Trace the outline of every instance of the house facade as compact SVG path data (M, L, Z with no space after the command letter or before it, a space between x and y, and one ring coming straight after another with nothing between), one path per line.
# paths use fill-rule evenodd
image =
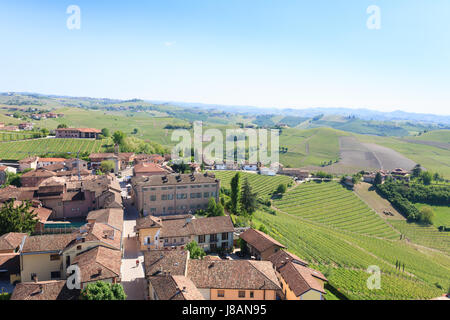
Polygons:
M144 216L149 215L157 216L192 213L200 209L206 209L210 198L214 198L218 203L219 199L220 181L208 174L173 174L169 175L157 175L146 177L136 177L132 178L132 201L139 212L143 213Z

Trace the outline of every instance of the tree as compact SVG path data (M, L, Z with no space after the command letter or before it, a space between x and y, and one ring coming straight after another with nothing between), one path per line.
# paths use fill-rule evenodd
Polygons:
M240 174L238 171L232 179L230 184L231 188L231 192L230 196L231 200L231 208L230 208L232 213L237 214L238 210L239 203L240 179Z
M121 145L125 142L126 134L121 131L115 131L112 137L114 143L120 145Z
M139 131L138 128L134 128L132 134L136 135L138 132Z
M217 203L216 205L216 202L214 198L210 198L208 203L208 207L206 211L208 216L209 217L220 216L224 216L224 208L222 204L221 203Z
M105 160L103 161L102 161L100 166L101 170L103 173L107 173L111 172L115 169L115 165L114 161L110 160Z
M203 259L203 258L206 254L204 250L204 249L199 246L198 245L196 241L192 241L186 245L186 250L188 250L190 254L190 258L193 259Z
M49 130L45 128L42 128L40 131L43 137L47 137L49 134Z
M37 214L35 214L31 207L31 203L27 201L23 202L19 205L14 205L14 199L12 199L5 203L0 209L0 235L11 232L28 233L34 232L37 221Z
M420 209L420 221L425 224L427 224L429 225L433 223L434 215L434 214L433 210L429 207L422 207L424 208Z
M121 284L113 284L107 283L103 281L98 281L96 282L87 284L85 288L81 291L80 300L126 300L126 295Z
M110 136L110 132L108 128L103 128L101 131L103 136L105 137L109 137Z
M285 184L280 184L277 188L275 192L277 194L284 194L287 190L287 188Z
M59 124L57 127L58 129L63 128L68 128L67 124Z
M240 203L243 210L247 213L251 214L256 210L257 204L256 200L257 196L257 194L253 192L247 178L246 178L242 186L242 191L240 199Z
M382 177L380 173L381 172L377 172L377 174L375 176L374 183L375 185L379 185L382 184Z
M426 171L425 171L421 173L421 179L424 185L430 185L432 180L432 174L430 172Z
M412 172L412 176L416 178L420 177L421 173L422 173L422 169L420 164L418 164L413 168Z

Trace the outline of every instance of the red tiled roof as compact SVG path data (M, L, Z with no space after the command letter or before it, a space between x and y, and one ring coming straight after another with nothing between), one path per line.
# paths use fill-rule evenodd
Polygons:
M0 236L0 250L14 250L18 247L19 247L22 242L24 237L28 235L25 233L16 233L10 232L12 233L7 233Z
M85 282L98 281L103 279L120 278L121 258L121 251L108 248L101 246L96 247L88 250L76 256L73 263L79 266L81 273L81 282Z
M185 250L174 249L172 250L153 250L144 252L144 260L145 274L148 276L157 276L167 273L171 275L185 275L185 272L188 259L188 252Z
M280 286L271 262L267 261L235 260L207 261L209 260L189 260L188 267L187 277L190 278L197 288L235 289L260 290L279 290Z
M138 163L138 164L134 166L134 172L137 173L145 173L160 174L164 174L168 172L165 170L160 166L154 163L148 162L150 163L144 163L146 162L142 163Z
M149 281L151 284L153 289L156 293L160 301L161 300L204 300L204 297L196 287L192 281L184 276L172 276L155 276L149 277Z
M273 246L277 246L281 248L286 248L286 247L268 235L258 230L251 228L240 234L240 238L247 242L250 245L260 252L263 252Z
M317 281L316 278L324 281L328 280L318 271L290 262L278 270L283 278L297 297L312 289L324 293L326 293L321 282Z
M17 284L12 295L10 299L13 300L78 300L80 294L80 290L72 289L74 290L69 290L66 285L66 280L60 280L58 281L53 281L21 283Z

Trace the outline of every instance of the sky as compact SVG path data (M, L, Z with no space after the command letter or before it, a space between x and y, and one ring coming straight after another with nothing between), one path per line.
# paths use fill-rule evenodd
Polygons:
M0 1L0 92L20 92L127 99L136 98L154 100L285 108L334 107L367 108L382 111L402 111L450 115L450 1L446 0L215 0L88 1L74 0ZM69 29L67 7L77 5L80 9L80 29ZM367 13L368 7L374 5L380 9L380 29L368 29L367 22L373 13Z

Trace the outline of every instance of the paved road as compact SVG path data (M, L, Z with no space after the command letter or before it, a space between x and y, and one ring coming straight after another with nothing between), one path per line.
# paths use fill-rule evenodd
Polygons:
M142 300L146 298L146 283L143 265L143 255L140 251L135 237L134 228L138 214L137 210L128 204L125 204L125 211L123 233L124 255L122 261L121 272L122 284L128 300ZM136 265L136 260L139 260L139 266Z

